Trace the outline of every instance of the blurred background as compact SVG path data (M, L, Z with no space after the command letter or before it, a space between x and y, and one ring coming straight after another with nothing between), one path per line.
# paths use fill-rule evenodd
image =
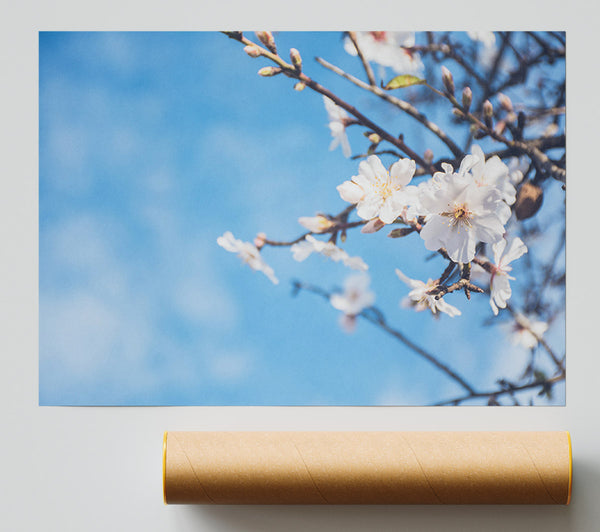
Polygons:
M463 395L458 385L373 324L360 320L352 334L339 327L339 313L324 299L304 291L293 297L292 281L297 279L332 290L341 288L349 269L315 254L299 264L287 248L265 248L262 254L281 282L277 286L216 244L226 230L249 242L261 231L274 240L292 240L304 232L297 219L321 212L336 214L346 207L335 187L358 172L358 162L329 149L331 138L322 97L308 90L293 91L294 81L284 77L262 78L255 73L268 62L246 56L241 45L218 33L40 33L40 178L40 405L426 405ZM499 378L518 380L533 359L540 372L554 369L545 352L512 345L506 315L493 316L487 295L449 294L446 301L462 310L457 318L415 312L398 305L410 290L393 273L396 267L413 279L438 278L447 264L427 251L418 235L392 241L386 229L370 236L351 231L342 248L367 262L377 306L391 324L482 389L492 389ZM364 79L361 62L344 51L342 33L276 33L281 56L294 46L303 55L305 72L392 132L402 132L410 145L433 150L436 160L449 150L415 122L313 62L317 55ZM544 191L544 205L530 225L529 257L514 264L514 292L550 259L564 268L564 247L556 251L564 226L564 192L552 181ZM400 96L428 106L428 116L466 142L465 130L453 122L449 106L420 100L424 88L412 87ZM521 403L565 404L564 382L541 398L537 389L518 395ZM557 314L544 338L561 357L564 352L564 312ZM364 153L368 144L357 126L347 129L354 155ZM510 97L525 101L535 88L535 78ZM439 66L426 66L426 78L441 88ZM548 67L543 75L564 77L564 63ZM550 299L564 308L564 293ZM467 42L466 34L456 34L457 42ZM381 157L386 166L396 159ZM484 151L494 144L481 141Z

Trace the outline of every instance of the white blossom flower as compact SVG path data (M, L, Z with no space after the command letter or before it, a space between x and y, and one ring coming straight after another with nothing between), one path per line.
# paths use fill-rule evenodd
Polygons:
M335 293L330 296L330 302L333 307L343 312L340 322L343 328L350 332L354 329L356 316L365 309L373 305L375 301L375 294L369 290L370 279L368 275L363 273L349 276L345 280L343 293Z
M334 226L334 222L322 215L318 215L313 217L301 217L297 220L301 225L310 231L314 233L320 233L325 232Z
M494 187L478 187L468 170L478 161L476 157L470 155L465 158L458 173L449 173L450 165L446 166L446 173L439 173L437 185L421 190L420 200L425 216L425 224L420 233L427 249L434 251L444 247L453 262L468 263L474 258L477 242L484 242L493 244L501 239L504 233L505 213L506 204L502 200L499 191Z
M244 263L248 264L252 269L264 273L274 284L278 284L278 280L275 276L272 268L266 264L257 247L251 243L242 241L234 238L233 234L229 230L221 236L217 238L218 245L230 252L237 253Z
M510 179L510 171L508 166L496 155L486 160L483 150L477 145L472 145L472 153L477 159L470 170L473 177L478 186L494 186L500 193L502 198L508 205L512 205L516 200L516 190Z
M327 113L329 118L329 122L328 126L332 135L333 139L330 145L329 149L334 150L337 146L341 146L344 157L350 157L351 153L351 149L346 132L346 126L349 119L349 116L344 109L335 104L332 100L323 95L323 99Z
M383 67L390 67L399 74L420 74L423 69L423 64L418 54L405 49L415 45L415 32L400 32L372 31L370 32L356 32L356 39L365 59L377 63ZM354 56L358 55L355 47L350 38L346 37L344 44L345 51Z
M437 299L428 293L431 289L435 288L435 281L429 279L427 283L419 280L414 280L409 278L402 272L398 268L394 271L400 279L412 289L407 296L401 303L404 306L411 307L418 311L422 311L428 309L436 316L438 311L447 314L452 317L461 315L461 311L455 307L447 303L443 298Z
M416 168L415 161L408 159L400 159L391 166L389 173L377 156L372 155L359 164L359 174L337 187L342 199L353 204L357 204L357 213L360 218L368 220L378 217L383 223L388 224L393 222L413 200L416 193L416 186L407 186L414 174Z
M531 349L535 348L538 343L538 339L541 339L548 328L548 323L529 317L523 315L519 313L515 315L515 320L511 325L511 337L513 345L521 345L526 348Z
M318 240L311 235L307 235L304 240L292 245L290 248L294 259L299 262L306 260L311 254L315 252L329 258L335 262L341 262L346 266L352 269L363 271L368 270L368 266L359 256L350 257L347 252L338 247L332 242L325 242Z
M512 292L509 281L516 279L508 274L513 269L509 264L520 257L528 251L526 246L519 237L516 237L508 244L504 238L492 246L495 262L490 280L490 305L494 314L498 315L498 307L502 308L506 308L506 302L511 296Z
M516 189L510 179L510 171L507 165L503 163L498 156L493 156L486 161L483 151L479 146L475 145L472 148L472 153L476 160L470 170L472 176L477 186L488 186L495 187L500 194L501 199L505 202L505 205L500 205L500 217L503 224L506 224L512 213L509 206L515 203L516 199Z

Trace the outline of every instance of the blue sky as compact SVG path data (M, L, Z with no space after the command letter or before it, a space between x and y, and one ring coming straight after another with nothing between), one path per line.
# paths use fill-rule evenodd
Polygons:
M248 57L237 43L218 33L40 33L40 404L343 405L426 404L461 394L458 386L370 323L360 321L353 335L338 327L338 312L325 301L307 292L291 297L291 280L298 279L330 289L342 285L349 269L314 255L302 263L294 262L288 249L265 248L263 254L281 281L277 286L216 245L216 238L229 229L238 238L251 241L262 230L272 239L290 240L303 232L296 219L323 211L336 214L346 206L334 187L357 173L358 163L328 149L331 138L321 96L308 90L296 92L290 79L257 77L256 72L266 62ZM352 255L360 255L368 264L378 304L390 322L483 388L489 388L500 375L515 379L523 369L529 353L508 343L502 328L481 326L492 315L486 295L467 302L461 293L447 297L464 315L435 321L429 313L415 313L398 305L408 291L393 273L397 266L412 278L438 277L445 265L429 256L417 234L398 245L382 231L373 235L351 234L343 247ZM303 54L306 71L376 120L412 135L422 147L442 153L439 143L407 123L406 117L390 116L388 107L347 84L312 61L316 54L360 76L360 64L343 50L341 33L295 33L276 35L281 52L294 46ZM548 339L564 351L564 322L550 330ZM355 154L366 147L360 130L348 130ZM564 386L556 388L554 403L564 403Z

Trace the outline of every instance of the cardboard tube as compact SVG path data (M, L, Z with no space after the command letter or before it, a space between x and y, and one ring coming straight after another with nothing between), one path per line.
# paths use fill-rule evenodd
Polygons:
M163 467L164 503L195 504L568 504L570 500L572 468L570 437L568 432L166 432L164 438Z

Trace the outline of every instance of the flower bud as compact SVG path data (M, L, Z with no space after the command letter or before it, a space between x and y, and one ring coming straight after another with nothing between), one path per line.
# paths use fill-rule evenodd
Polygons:
M462 96L462 104L465 111L466 112L468 112L471 104L472 102L472 92L471 88L467 86L463 89Z
M365 224L361 230L361 233L369 234L377 232L386 225L377 217L369 221Z
M483 110L484 120L486 125L491 128L493 124L493 120L492 122L494 112L492 104L489 100L486 100L483 105Z
M506 121L502 120L501 120L495 125L494 130L497 134L502 135L506 129Z
M410 226L412 227L406 227L393 229L387 236L391 238L400 238L408 235L412 233L416 230L415 227Z
M317 215L313 217L301 217L297 220L301 225L310 231L314 233L320 233L325 232L333 227L335 224L334 222L322 215Z
M267 239L266 234L261 232L257 234L254 240L254 244L257 249L260 250L265 244Z
M371 143L376 145L380 143L382 140L381 136L376 133L372 132L367 135L368 140L371 142Z
M449 94L453 95L455 91L455 87L452 74L445 66L441 66L442 74L442 80L445 87Z
M294 48L290 48L290 58L295 68L299 71L301 71L302 65L302 59L300 54L298 50Z
M305 84L301 82L297 82L294 86L294 90L299 91L303 91L306 86Z
M498 93L498 98L501 108L508 112L512 112L513 110L513 105L511 100L509 97L502 93Z
M271 32L267 31L260 31L255 33L257 37L269 50L275 54L277 53L277 51L274 38Z
M424 153L423 159L427 164L431 164L433 160L434 156L434 154L432 150L431 149L427 149Z
M252 44L245 47L244 50L249 56L255 58L260 56L261 54L260 48L257 46Z
M281 73L283 71L278 67L268 66L262 68L258 71L258 75L265 77L268 77L276 75Z

